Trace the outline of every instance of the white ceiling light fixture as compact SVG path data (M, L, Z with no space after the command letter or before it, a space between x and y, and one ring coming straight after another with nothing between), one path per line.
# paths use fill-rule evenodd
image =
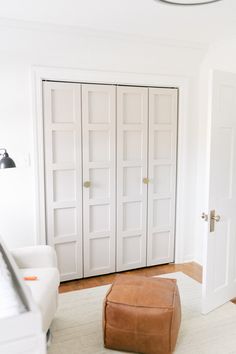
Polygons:
M201 5L214 3L223 0L172 0L158 0L158 1L166 4L177 5L191 6L192 5Z

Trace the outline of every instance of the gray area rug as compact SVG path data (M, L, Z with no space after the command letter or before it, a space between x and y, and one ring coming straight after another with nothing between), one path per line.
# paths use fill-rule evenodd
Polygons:
M177 344L175 354L236 354L236 304L228 303L207 315L201 315L201 284L180 272L168 274L162 276L177 279L182 305L182 320L181 327ZM101 354L122 353L103 348L102 327L102 310L103 300L109 286L98 287L66 293L59 296L59 307L51 328L52 332L52 341L47 354Z

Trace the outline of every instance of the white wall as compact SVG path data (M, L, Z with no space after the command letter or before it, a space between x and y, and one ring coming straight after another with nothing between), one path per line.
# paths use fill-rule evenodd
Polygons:
M203 238L206 237L206 224L200 217L202 212L208 212L207 207L208 191L207 187L208 173L208 163L207 165L209 135L210 113L209 109L211 102L211 75L213 70L217 70L236 73L236 38L228 38L212 44L207 53L202 63L199 78L199 122L198 145L198 168L197 191L196 223L195 254L194 259L202 265L203 245Z
M188 153L185 157L185 166L188 172L189 179L185 186L185 194L186 214L183 221L186 237L183 253L186 260L194 258L194 232L196 191L197 161L197 107L198 71L205 49L194 45L159 42L131 37L80 32L65 28L36 26L33 30L26 24L18 22L16 26L1 25L0 38L0 92L1 96L0 105L0 146L8 148L10 154L16 161L18 168L10 170L4 170L0 172L0 233L10 247L36 244L35 221L35 178L33 164L28 164L28 153L33 160L34 143L33 134L32 98L31 73L32 66L50 66L125 72L148 73L168 75L184 76L189 79L189 100L188 119L186 127L186 141Z

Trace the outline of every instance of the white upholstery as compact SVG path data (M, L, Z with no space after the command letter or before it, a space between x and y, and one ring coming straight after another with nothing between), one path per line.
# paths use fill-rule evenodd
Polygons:
M12 255L5 245L0 235L0 253L3 262L0 265L0 277L1 287L0 302L3 310L5 311L0 319L0 354L46 354L46 327L43 332L42 320L44 321L42 314L33 297L31 291L22 278L21 271L17 265ZM15 307L16 304L14 300L17 296L17 301L20 306ZM57 299L57 290L52 298ZM17 308L17 311L12 311L13 307ZM51 312L51 319L53 318L53 314ZM56 303L54 299L53 301L54 305ZM56 267L52 269L56 271Z
M57 268L29 268L21 269L22 277L29 276L37 276L38 279L34 281L26 281L26 283L29 287L31 291L33 298L40 309L42 316L42 320L43 330L46 332L50 326L52 320L54 316L57 306L57 294L59 283L59 274Z
M57 261L56 254L55 250L51 247L47 245L41 245L37 246L28 247L20 248L16 248L18 249L11 250L11 255L12 254L19 268L34 268L57 267Z
M49 328L57 308L59 279L59 272L57 268L57 262L55 250L49 246L43 245L39 246L27 247L11 250L11 253L22 273L22 277L29 276L37 276L37 280L25 281L26 284L29 288L32 294L33 299L40 309L42 316L42 321L43 331L46 332Z

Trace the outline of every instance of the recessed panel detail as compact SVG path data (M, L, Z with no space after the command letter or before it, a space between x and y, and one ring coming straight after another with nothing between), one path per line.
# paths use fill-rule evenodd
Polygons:
M103 237L101 238L92 238L89 240L90 244L89 251L90 249L90 268L91 270L95 270L109 267L110 265L110 238L108 237Z
M92 205L89 207L90 217L90 225L89 231L93 233L100 232L109 232L110 230L110 206L107 204L103 205Z
M230 257L229 252L230 252L229 241L230 243L231 226L230 221L226 220L220 222L216 225L217 231L214 236L214 251L216 263L215 261L214 266L214 286L215 292L219 288L226 286L228 281L227 276L228 271L227 267L228 261ZM217 261L221 259L221 262Z
M157 232L152 234L152 259L164 259L169 257L170 256L169 251L170 253L170 232Z
M124 161L138 161L142 160L142 147L143 143L142 138L142 132L140 131L124 131L123 149L124 153Z
M171 165L156 165L154 168L154 178L153 182L154 186L154 192L155 194L164 195L164 196L170 194L171 192L171 173L172 169Z
M142 168L140 167L124 167L123 172L123 196L128 197L136 197L142 194L142 185L143 187L142 180Z
M171 131L161 131L157 130L159 131L155 131L154 136L154 147L153 145L154 153L154 158L155 160L162 159L166 159L170 160L171 158L171 152L172 148L171 139Z
M123 240L123 264L135 264L135 263L139 264L141 261L141 235L137 235L135 236L124 237Z
M170 95L166 95L162 94L163 95L155 95L154 102L154 123L157 124L171 124L172 116L172 98Z
M62 275L72 274L77 272L77 247L76 242L71 242L67 243L55 244L55 248L57 256L58 265L61 276Z
M212 192L215 196L216 199L228 199L232 198L234 181L233 180L233 166L235 150L234 137L234 133L232 128L225 128L221 127L216 132L217 136L215 137L216 141L222 142L215 147L215 153L217 157L217 162L218 162L215 166L214 183L212 183Z
M89 131L89 161L92 162L108 162L110 159L110 155L109 151L110 141L109 131L102 131L96 130L98 131Z
M77 225L76 208L59 208L54 210L54 235L55 237L64 236L68 236L75 235L77 232Z
M123 231L138 230L140 230L141 226L142 216L141 210L142 206L142 202L127 202L123 204Z
M75 161L75 149L74 136L74 132L72 131L53 131L52 134L52 145L53 159L53 163L74 163Z
M171 199L158 199L153 201L153 226L154 228L163 229L169 229L170 227L171 207Z
M89 170L89 173L91 185L89 192L90 199L101 198L109 198L110 196L110 169L106 168L93 168Z
M73 123L74 121L74 96L73 89L52 89L51 92L51 105L52 123Z
M76 200L76 175L74 170L57 170L53 171L53 180L54 198L54 202L67 201L72 201Z
M124 93L123 96L123 122L126 124L138 124L142 123L143 119L142 115L143 109L143 100L141 95L140 94L130 93Z
M90 124L106 124L110 122L110 103L109 96L107 92L99 92L93 91L95 92L88 92L88 105L89 109L88 116L88 120Z
M223 118L224 123L227 124L226 122L228 122L233 119L235 119L235 105L236 95L236 91L235 87L228 85L221 85L219 94L220 100L219 105L220 113Z

